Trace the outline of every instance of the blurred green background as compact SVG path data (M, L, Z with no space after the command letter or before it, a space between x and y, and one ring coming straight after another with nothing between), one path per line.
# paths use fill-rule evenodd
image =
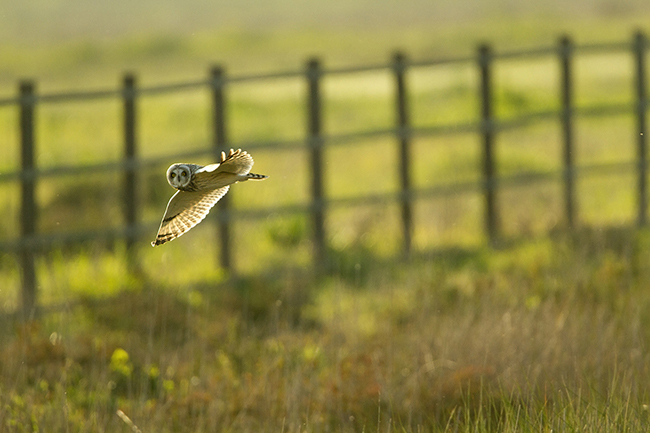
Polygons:
M122 409L142 431L537 431L568 429L646 431L650 364L649 232L634 229L636 173L631 169L579 174L577 183L578 229L567 231L562 218L561 179L500 188L499 203L505 242L497 249L487 247L483 232L481 195L472 192L416 201L413 257L408 261L398 260L401 240L397 205L335 207L327 212L328 264L322 274L310 271L310 220L304 215L275 214L235 222L235 276L218 268L215 227L206 221L179 240L154 250L148 246L172 191L163 177L170 160L139 173L142 220L153 225L138 251L141 273L129 274L123 244L96 242L51 251L37 258L39 300L48 312L26 324L10 315L18 307L20 282L18 262L11 253L0 256L1 343L0 348L0 426L8 431L128 431L131 427L115 413ZM212 64L222 64L230 75L302 70L308 57L318 56L327 68L387 63L397 48L414 61L474 55L479 43L488 42L498 51L554 46L565 33L578 44L631 41L634 30L648 31L650 3L643 1L408 1L122 1L43 0L16 2L0 1L0 98L15 96L19 79L35 79L38 92L117 89L126 70L136 73L141 86L205 79ZM121 159L121 101L119 99L39 104L36 146L38 167L99 163ZM305 138L305 83L297 78L229 85L229 137L234 146ZM39 232L52 234L122 225L120 173L52 177L38 184ZM139 154L158 158L211 146L210 94L204 89L142 97L139 101ZM323 85L325 134L360 132L394 126L393 83L389 70L325 78ZM478 120L478 71L470 64L410 69L407 76L413 126L425 127ZM398 191L396 140L390 136L325 147L325 188L328 198L350 198ZM262 145L254 150L255 172L271 175L266 182L235 185L230 193L236 209L254 211L277 205L303 205L309 203L308 153ZM557 58L503 60L495 68L495 113L500 120L560 107ZM480 179L480 140L476 133L414 138L413 183L418 189ZM561 135L558 121L547 120L497 135L497 171L500 176L561 170ZM633 62L630 52L580 54L575 61L577 108L633 103ZM576 165L633 163L638 134L632 114L576 118ZM19 169L18 112L14 107L0 107L0 173ZM0 241L16 239L19 226L19 184L3 183L0 204L7 219L0 228Z
M126 69L138 70L148 82L200 76L207 65L217 62L222 63L233 73L300 68L308 55L321 55L330 66L384 62L387 54L396 48L403 49L415 58L472 53L478 41L490 41L498 47L510 48L552 43L560 33L568 32L579 41L607 41L627 38L633 29L647 24L648 4L642 0L576 0L571 2L548 0L532 3L504 0L442 1L412 0L405 2L385 0L367 1L272 0L265 2L250 0L217 2L198 0L183 2L168 0L117 1L110 4L96 1L37 0L29 3L3 1L0 28L2 71L0 84L11 88L19 77L34 77L47 86L74 84L107 85Z

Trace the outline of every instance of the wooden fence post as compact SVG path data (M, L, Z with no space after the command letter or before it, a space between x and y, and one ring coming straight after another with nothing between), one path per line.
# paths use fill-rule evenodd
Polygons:
M648 105L646 85L646 35L639 30L635 35L633 46L636 66L636 84L637 106L637 131L638 135L637 142L638 176L638 208L637 225L644 226L647 221L647 142L646 134L647 130L646 115Z
M21 182L21 237L22 247L19 254L22 282L21 292L22 320L26 321L32 319L37 313L37 294L36 290L37 282L34 249L29 245L29 241L36 232L37 210L35 196L36 177L35 176L34 139L35 84L30 81L24 81L19 84L20 100L20 114L21 164L22 175Z
M123 78L123 115L124 161L127 165L124 172L124 191L123 196L124 216L127 229L126 243L128 268L131 272L135 272L138 268L136 254L137 229L138 215L137 182L136 176L137 172L136 161L137 163L137 137L136 124L137 120L136 105L136 78L132 73L126 73Z
M573 125L573 83L572 70L573 44L571 40L567 35L560 39L559 46L559 51L561 70L561 109L560 113L562 128L563 150L564 203L566 224L570 230L575 226L575 181Z
M494 245L497 239L499 230L498 223L498 217L496 205L496 196L497 182L494 166L494 123L492 105L493 100L492 87L492 54L490 46L486 45L479 46L478 60L480 71L481 128L483 143L483 177L485 204L485 228L488 240L490 244Z
M402 228L403 236L403 244L404 254L408 256L411 252L413 227L411 187L410 169L411 165L410 160L410 148L411 136L405 75L407 65L404 53L395 53L393 59L393 70L395 75L396 91L396 111L397 135L399 142L399 176L400 180Z
M226 105L224 89L225 85L225 73L223 68L219 66L215 66L210 71L212 91L213 125L213 146L215 157L220 157L220 152L224 151L228 152L227 145L226 114ZM231 247L231 223L229 218L231 205L230 195L226 194L220 201L217 210L217 214L221 217L218 221L219 245L219 262L221 267L226 270L231 272L234 268Z
M314 260L317 268L321 267L325 259L325 224L324 220L325 204L323 190L323 174L322 151L323 140L322 135L321 103L320 86L321 68L318 59L313 58L308 61L306 71L306 77L308 85L307 122L308 135L307 140L310 156L312 177L311 188L312 202L311 206L313 233L313 248Z

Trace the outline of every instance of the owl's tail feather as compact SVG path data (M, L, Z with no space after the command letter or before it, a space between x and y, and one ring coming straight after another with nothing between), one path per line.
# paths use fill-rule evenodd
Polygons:
M252 173L248 173L246 174L247 178L246 180L262 180L268 178L268 176L266 175Z

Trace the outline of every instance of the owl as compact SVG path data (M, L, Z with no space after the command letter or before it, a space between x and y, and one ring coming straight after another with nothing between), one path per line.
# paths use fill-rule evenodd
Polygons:
M251 180L263 180L269 176L250 173L254 162L252 157L245 151L231 149L227 155L222 151L220 162L204 166L186 163L173 164L168 168L166 176L170 185L178 190L172 197L168 204L155 240L151 243L153 247L172 240L184 234L204 219L211 209L227 192L231 184Z

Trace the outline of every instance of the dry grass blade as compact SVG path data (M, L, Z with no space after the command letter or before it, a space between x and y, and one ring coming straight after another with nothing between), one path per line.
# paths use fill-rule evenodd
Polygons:
M124 412L118 409L116 413L120 418L126 424L131 428L134 433L142 433L142 432Z

